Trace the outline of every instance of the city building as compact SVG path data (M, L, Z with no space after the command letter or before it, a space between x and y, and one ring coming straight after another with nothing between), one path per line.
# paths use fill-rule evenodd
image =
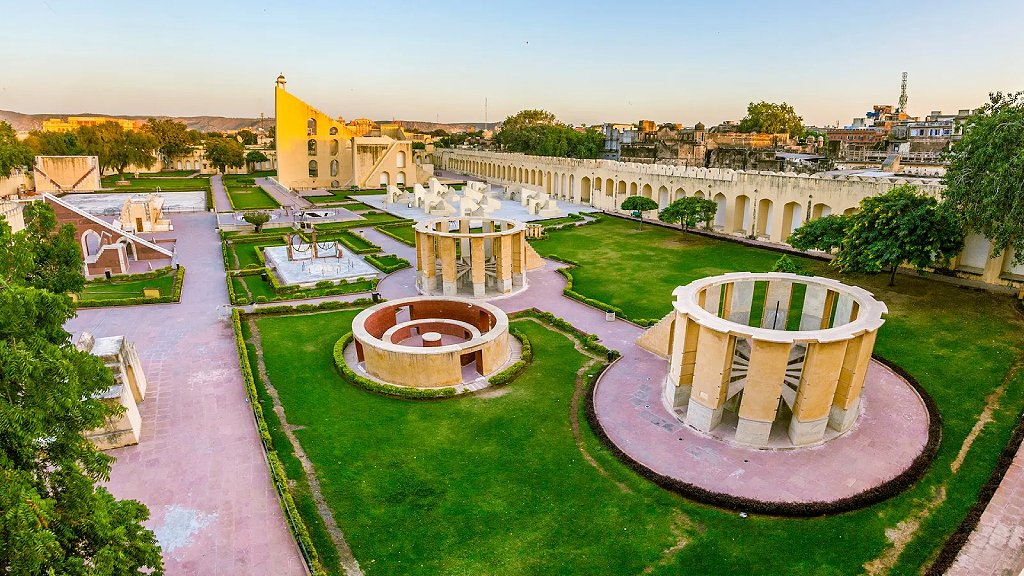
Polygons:
M64 118L53 118L42 121L42 131L47 132L69 132L74 131L81 127L94 126L109 122L117 123L125 130L134 130L142 127L145 121L134 119L117 118L101 116L71 116Z

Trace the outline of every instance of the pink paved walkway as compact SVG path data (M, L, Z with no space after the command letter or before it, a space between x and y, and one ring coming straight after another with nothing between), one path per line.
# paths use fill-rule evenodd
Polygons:
M214 207L216 212L231 212L233 209L223 183L222 177L219 173L210 177L211 187L215 205ZM174 225L177 225L176 220Z
M137 346L149 384L146 400L140 406L143 423L141 444L110 452L117 457L108 486L117 498L136 498L149 506L152 516L147 525L156 532L163 550L168 575L302 575L306 572L274 491L242 382L226 307L227 298L221 252L212 214L175 215L174 221L179 260L187 269L181 304L174 304L83 310L65 327L72 332L87 330L98 336L125 334Z
M950 576L1020 575L1024 569L1024 455L1019 451L1014 460L985 510L978 525L962 549L956 561L946 574Z

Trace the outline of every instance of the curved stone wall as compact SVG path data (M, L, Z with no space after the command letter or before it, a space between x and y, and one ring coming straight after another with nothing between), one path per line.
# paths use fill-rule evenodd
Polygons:
M510 294L527 286L527 264L526 227L524 223L507 219L446 217L420 222L415 225L415 240L417 259L417 287L421 294L480 298Z
M864 289L826 278L780 273L734 273L698 280L673 291L675 315L669 342L669 371L664 390L665 403L678 418L697 430L710 433L735 412L735 442L761 447L778 446L778 430L785 420L789 443L799 446L823 442L828 427L840 433L849 429L857 419L863 383L886 306Z
M509 360L510 352L507 315L497 307L484 303L457 298L413 297L386 302L366 309L354 319L352 327L358 361L368 375L390 384L416 388L431 388L452 386L464 382L464 371L482 376L494 373Z

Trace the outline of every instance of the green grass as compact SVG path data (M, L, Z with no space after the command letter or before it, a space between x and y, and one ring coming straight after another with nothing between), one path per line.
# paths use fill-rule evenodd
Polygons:
M162 191L205 191L210 187L209 177L183 178L147 178L141 175L137 178L126 173L125 178L131 185L115 185L120 178L116 175L107 176L102 179L102 187L111 189L102 192L155 192L158 188Z
M397 237L408 245L413 246L415 245L415 231L412 224L405 226L401 226L387 227L385 233ZM377 231L385 232L379 226Z
M88 282L80 295L80 300L104 300L129 297L143 297L143 288L156 288L160 290L161 296L171 296L174 279L174 270L169 270L167 274L159 277L142 280L116 281L116 277L110 282L102 281Z
M254 184L253 181L256 175L224 175L222 179L233 208L237 210L277 209L281 205L260 186Z
M264 281L260 275L248 275L239 277L231 277L232 286L236 295L245 297L245 302L252 302L261 297L265 298L267 302L282 301L315 298L332 295L361 293L373 291L373 283L369 281L360 281L324 288L312 288L279 294L275 292L269 279Z

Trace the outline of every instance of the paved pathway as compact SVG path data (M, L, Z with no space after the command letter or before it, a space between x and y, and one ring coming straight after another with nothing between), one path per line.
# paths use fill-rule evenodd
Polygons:
M136 498L149 506L152 517L146 524L156 532L162 546L167 575L302 575L306 572L274 491L243 385L227 310L227 298L221 253L212 213L174 216L178 255L187 269L181 303L83 310L65 327L72 332L87 330L98 336L125 335L137 346L149 383L147 398L140 406L143 422L141 444L111 451L116 458L108 488L119 498Z
M273 180L268 178L256 178L255 183L263 187L281 206L296 209L304 209L314 206L314 204L298 195L293 193Z
M226 189L223 184L222 176L219 173L211 177L210 181L212 189L215 207L214 207L216 212L229 212L233 210Z
M1024 455L1019 451L983 514L978 525L962 549L955 563L946 573L950 576L974 576L997 575L1002 576L1024 574L1024 507Z

